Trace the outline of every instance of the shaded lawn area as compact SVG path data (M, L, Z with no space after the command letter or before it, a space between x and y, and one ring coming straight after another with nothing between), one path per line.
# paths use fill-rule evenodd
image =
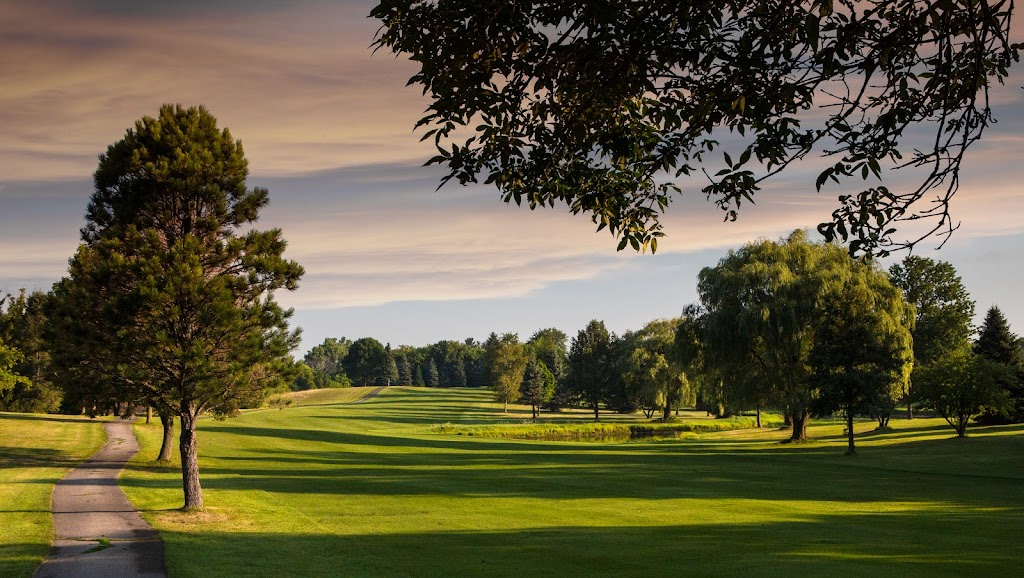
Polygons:
M51 498L54 485L68 472L102 447L105 437L101 422L82 417L0 413L0 576L31 576L50 550L53 537Z
M144 451L122 478L122 486L166 540L168 568L174 576L285 575L415 576L490 575L791 575L798 573L860 575L1015 574L1024 551L1019 537L1024 529L1024 426L980 428L963 441L940 420L893 421L893 431L868 434L874 423L857 424L859 455L846 457L841 425L813 425L814 444L778 444L789 434L773 429L694 434L689 439L622 443L546 442L449 436L432 433L432 423L494 423L505 419L485 391L391 388L363 404L310 406L251 413L230 421L203 421L200 433L200 465L208 508L201 513L181 514L180 471L151 464L159 443L159 426L136 426Z

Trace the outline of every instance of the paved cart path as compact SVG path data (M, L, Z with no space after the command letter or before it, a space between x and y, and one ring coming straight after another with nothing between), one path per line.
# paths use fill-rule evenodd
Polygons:
M77 578L166 577L164 562L164 546L158 534L137 512L117 485L117 477L125 465L140 449L131 427L131 422L119 420L103 424L109 439L104 447L56 484L52 499L52 506L56 538L49 557L35 573L35 578L64 577L73 576Z

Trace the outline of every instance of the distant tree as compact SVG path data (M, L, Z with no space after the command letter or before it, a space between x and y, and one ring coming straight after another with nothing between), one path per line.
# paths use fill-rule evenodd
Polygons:
M435 388L440 387L440 377L438 368L433 358L430 358L428 362L427 381L425 386Z
M592 320L572 341L568 356L568 365L567 388L594 413L595 421L599 421L600 405L606 401L613 384L620 374L616 369L615 357L612 345L612 337L602 321Z
M268 389L279 386L292 365L288 352L298 344L298 332L289 331L287 321L291 314L273 300L275 290L296 288L303 267L282 257L286 244L279 230L258 231L251 227L270 199L267 189L246 187L248 168L240 143L218 127L215 119L206 109L164 105L156 117L143 117L101 156L82 234L85 245L72 261L65 287L99 288L108 292L92 293L93 307L77 316L90 323L100 314L107 326L89 329L114 344L113 356L100 355L100 359L115 359L117 365L103 372L160 401L166 409L175 411L181 422L180 447L185 509L203 507L198 465L196 421L206 413L225 416L261 402ZM83 324L66 314L61 320L70 331Z
M492 379L494 363L497 355L497 351L501 343L499 336L495 332L491 332L488 337L482 345L481 361L481 365L483 376L487 386L493 385Z
M812 406L820 413L829 414L838 409L845 413L848 444L847 454L855 454L854 417L857 413L878 413L879 405L898 396L905 390L913 365L913 349L910 328L913 323L913 309L904 299L901 291L891 284L887 275L869 264L853 263L848 269L836 271L841 277L832 282L838 283L819 309L820 320L808 360L813 370L811 381L818 391Z
M288 388L294 391L300 391L318 388L317 378L318 374L306 363L301 361L296 363L296 369L295 376Z
M398 376L396 384L402 386L409 386L413 385L413 380L412 369L407 357L404 354L400 353L395 356L396 366L398 372Z
M343 361L345 372L354 384L365 386L375 384L379 380L385 377L386 371L386 354L384 345L372 337L366 337L355 340L349 348L348 352Z
M999 375L999 385L1007 397L1009 402L998 408L988 408L980 418L984 423L1006 423L1010 421L1024 421L1024 352L1019 345L1019 338L1013 334L1003 313L997 306L992 306L987 312L974 345L974 353L1002 366L1007 370Z
M893 284L902 290L905 298L915 309L915 322L912 330L915 370L919 371L948 353L960 351L969 343L972 330L971 323L974 316L975 306L954 267L950 263L917 256L910 256L888 269ZM914 377L912 373L907 392L902 392L902 401L907 404L907 419L913 419L913 404L916 400L914 388Z
M691 404L694 400L694 393L683 369L674 353L674 343L679 319L660 319L648 323L641 331L637 332L624 376L627 382L637 394L643 407L652 409L659 408L663 413L663 420L667 421L671 416L671 410L683 404Z
M327 381L332 381L344 386L349 381L345 373L343 362L353 342L343 336L342 338L326 338L323 343L315 346L304 356L304 361L313 371L323 375Z
M494 351L491 361L491 372L489 380L497 401L502 402L506 413L508 403L516 401L520 395L519 391L529 359L524 346L519 342L517 333L506 333L500 337Z
M547 328L536 331L528 341L527 345L535 357L542 362L554 376L557 382L565 378L567 363L567 353L568 336L562 331L556 328Z
M17 297L0 297L0 339L19 351L22 357L14 368L14 372L24 376L28 379L0 394L0 411L45 413L55 411L60 407L62 392L53 382L50 350L53 345L45 341L45 310L47 295L38 291L28 294L23 289Z
M3 344L2 340L0 340L0 393L11 390L18 385L30 381L23 376L17 374L13 371L13 367L22 359L20 352Z
M390 386L399 379L399 372L395 358L389 343L385 345L385 354L383 364L383 373L381 379L384 385Z
M994 413L999 413L1009 402L1006 392L1000 385L1009 371L1007 366L966 350L958 352L950 352L926 367L920 374L921 393L924 401L953 426L960 438L965 437L970 418L977 415L987 408Z
M438 152L429 162L445 166L444 181L496 185L503 200L535 208L564 203L573 214L587 213L600 229L609 228L623 246L656 249L661 211L695 176L706 175L700 195L716 202L732 220L767 180L817 152L832 159L815 180L818 190L830 179L847 188L851 179L884 178L886 168L928 167L908 190L896 191L881 185L842 195L830 221L818 226L827 238L853 239L851 250L890 248L897 221L927 218L935 231L955 228L948 213L965 150L979 139L992 119L987 91L1005 80L1020 51L1010 31L1013 2L895 2L887 0L768 3L754 0L723 2L488 2L381 0L370 14L383 23L374 45L408 57L419 67L408 82L422 87L428 106L418 123ZM937 204L917 203L939 188Z
M830 330L830 311L840 304L880 300L881 281L848 282L860 276L877 277L872 265L852 259L846 251L834 244L810 242L803 231L798 230L780 242L758 241L731 252L713 268L706 268L700 273L698 289L705 312L702 318L705 367L727 388L736 387L745 403L760 402L781 406L788 413L793 427L791 441L807 439L807 422L823 382L818 381L810 356L817 344L841 332L841 328ZM865 291L865 295L854 300L849 291ZM851 358L842 363L857 363Z
M426 387L426 383L422 372L422 368L420 365L416 365L415 368L413 385L420 387Z
M533 421L537 421L539 408L553 398L555 387L555 377L542 361L536 358L531 358L527 363L519 390L520 396L520 401L531 405Z

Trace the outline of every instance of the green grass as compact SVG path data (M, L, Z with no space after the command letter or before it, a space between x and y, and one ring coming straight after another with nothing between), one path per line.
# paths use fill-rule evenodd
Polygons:
M78 417L0 413L0 576L30 576L48 553L53 539L53 525L51 511L51 498L54 484L74 467L102 446L105 436L100 422Z
M544 423L525 422L513 424L465 425L449 423L436 424L430 431L442 434L552 441L625 441L637 439L667 439L688 437L687 434L725 431L754 428L756 422L755 418L741 417L714 420L706 419L683 421L628 423L620 420L611 422L580 422L578 416L575 420L551 421ZM783 424L781 419L762 420L763 427L777 427Z
M529 441L432 433L433 424L493 425L528 416L528 408L516 407L512 417L503 414L486 391L391 388L364 403L316 405L254 412L226 421L203 421L200 430L201 469L207 508L199 513L182 513L179 470L149 463L159 444L159 426L136 426L144 451L120 481L130 497L163 536L171 576L270 576L295 575L400 576L529 576L826 575L1019 575L1024 527L1024 426L976 428L968 440L952 439L953 431L940 420L894 420L892 431L874 434L872 422L857 423L859 455L846 457L841 422L812 425L812 444L780 444L788 432L771 429L694 434L685 439L618 443ZM609 416L612 422L646 419Z
M378 388L375 387L350 387L346 388L337 388L319 389L285 393L273 397L291 401L293 406L310 405L319 405L337 403L349 403L361 401Z

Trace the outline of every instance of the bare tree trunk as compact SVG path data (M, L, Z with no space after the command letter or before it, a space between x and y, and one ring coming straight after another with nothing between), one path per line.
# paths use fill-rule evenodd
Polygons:
M147 404L146 411L146 419L145 423L147 424L151 423L152 416L153 412L152 410L152 406L148 405Z
M757 429L762 427L761 414L761 409L759 405L756 410L756 425Z
M504 401L504 408L503 412L506 413L508 413L508 402L506 401Z
M532 408L532 410L533 420L536 421L538 417L537 405L533 403Z
M184 505L183 509L188 510L202 509L204 505L199 475L195 418L192 405L183 401L180 416L181 421L180 448L184 498Z
M169 411L164 410L160 412L160 418L163 429L163 438L157 461L170 462L174 438L174 415Z
M802 410L799 412L794 412L792 415L792 434L790 440L796 442L808 440L807 427L809 419L807 410Z
M669 421L671 417L671 407L667 402L663 408L663 421Z
M592 407L594 413L595 421L596 422L600 421L599 420L599 405L595 402Z

